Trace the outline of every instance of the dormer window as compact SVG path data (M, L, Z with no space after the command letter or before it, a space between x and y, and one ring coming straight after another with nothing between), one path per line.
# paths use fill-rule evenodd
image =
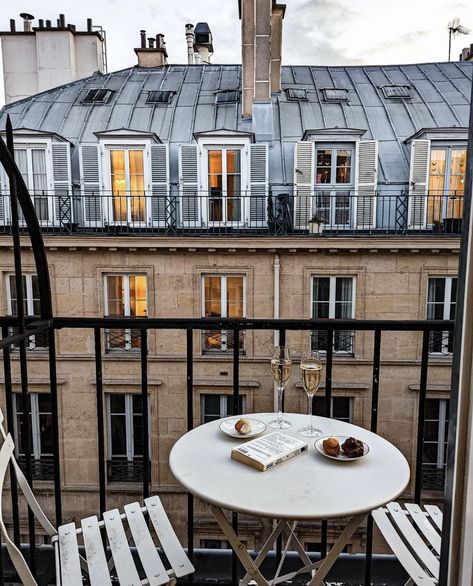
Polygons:
M220 91L216 93L216 103L219 104L237 103L239 101L239 97L240 93L239 90L223 90L225 91Z
M154 90L149 92L148 97L147 95L146 103L161 104L168 104L172 102L173 93L172 91Z
M286 96L289 101L308 101L307 92L305 89L295 88L288 88L284 91L286 91Z
M323 98L325 102L344 102L348 101L348 89L329 88L322 89L323 94Z
M110 98L112 93L111 90L103 89L89 89L86 94L82 100L83 103L98 103L102 104L107 103Z

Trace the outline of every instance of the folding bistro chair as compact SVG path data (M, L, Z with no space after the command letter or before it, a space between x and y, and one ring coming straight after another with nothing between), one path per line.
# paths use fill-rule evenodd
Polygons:
M54 528L42 510L14 457L14 443L11 435L6 433L3 427L3 414L0 409L0 433L4 440L0 450L0 531L12 562L24 586L38 586L21 553L9 536L3 520L3 487L9 463L13 462L18 484L36 519L50 537L55 549L56 575L56 584L62 586L83 586L83 575L87 576L91 586L112 586L112 576L117 578L121 585L132 586L158 586L166 584L173 585L177 579L194 572L194 568L177 538L158 496L145 499L143 508L137 502L126 505L122 514L118 509L104 512L102 522L94 515L82 520L79 527L71 523ZM156 536L171 568L166 570L155 543ZM78 536L83 540L85 558L79 554ZM145 576L140 577L135 558L139 558ZM112 556L107 561L107 545ZM136 556L132 555L132 549L136 550Z
M391 549L410 577L404 586L437 586L439 577L439 559L441 545L442 513L438 507L433 505L424 505L423 510L418 504L406 503L404 509L397 502L392 502L372 512L373 518Z

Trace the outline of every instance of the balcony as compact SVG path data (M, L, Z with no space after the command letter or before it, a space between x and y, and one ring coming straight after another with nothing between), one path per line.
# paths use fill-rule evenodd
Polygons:
M173 189L169 195L148 193L129 193L114 195L107 191L80 193L75 191L58 193L44 191L31 193L42 232L52 234L141 235L165 235L188 236L200 235L249 236L255 235L308 237L321 236L348 236L431 235L436 237L460 235L463 211L463 193L447 192L409 195L406 191L385 190L369 195L351 190L316 191L295 195L292 186L287 186L287 193L269 193L262 195L244 191L232 197L225 193L187 192L183 196ZM5 192L0 197L0 233L11 233L11 215L9 194Z
M302 334L308 339L315 330L324 341L325 380L323 387L323 414L332 416L332 399L344 381L344 357L337 354L335 341L348 332L355 348L363 346L363 354L350 358L357 370L357 388L363 387L363 400L369 408L363 424L371 430L392 436L385 423L392 415L392 405L387 399L385 387L390 388L393 380L406 381L417 388L414 397L416 415L412 441L416 448L411 465L412 483L404 497L419 502L425 498L432 499L432 489L436 490L437 500L442 498L444 469L433 471L431 463L425 461L426 405L430 380L438 377L439 365L430 352L432 332L453 332L453 322L447 321L274 320L239 320L218 318L186 319L80 318L57 317L48 322L28 323L35 332L50 336L50 359L42 366L49 366L52 412L54 454L47 487L34 481L35 490L54 515L57 525L62 519L91 514L92 510L82 510L81 500L72 499L68 477L82 458L92 458L91 478L84 474L80 481L85 486L94 513L111 507L120 492L126 490L133 500L139 500L162 488L158 481L158 463L153 455L153 442L173 442L187 429L199 424L197 392L201 372L211 368L213 356L203 357L194 351L194 342L212 332L224 332L227 340L242 340L256 335L265 337L269 349L276 332L281 342ZM134 386L140 392L140 444L143 456L131 460L110 458L106 414L107 387L123 384L118 363L105 351L108 332L116 330L140 332L140 344L128 369L127 387ZM164 492L178 504L170 513L197 567L194 583L235 583L242 570L229 550L209 550L200 546L223 538L209 518L202 504L173 483L165 485ZM350 552L341 555L328 579L342 584L402 585L406 578L396 560L382 549L370 519L358 532ZM75 360L71 376L81 368L93 391L94 404L82 407L91 414L86 423L72 408L66 392L58 387L58 380L71 367L65 354L55 354L54 338L79 336L93 352L80 363ZM47 542L37 548L37 541L43 538L30 523L26 539L27 518L13 491L5 496L12 514L7 519L9 526L26 551L36 551L31 561L34 571L42 575L43 583L53 583L52 549ZM230 386L234 414L238 414L246 379L250 373L269 371L269 356L251 357L241 354L241 344L228 343L225 370L231 373ZM6 414L8 422L14 416L12 387L15 383L12 373L22 364L33 378L37 366L32 358L34 351L26 352L24 358L5 341L3 359ZM165 403L174 392L182 393L182 399L172 413L172 421L182 421L181 432L162 431L166 421L152 400L153 375L170 367L172 385L160 388L159 395ZM312 559L325 556L338 529L337 522L300 524ZM258 520L239 515L233 518L240 532L248 542L248 549L258 548L257 534L264 534L268 528ZM171 335L178 336L180 349L177 355L158 357L152 349L154 336L161 338ZM74 446L59 439L86 433L96 450L91 456L82 450L78 460ZM29 452L20 460L30 480L46 480ZM11 567L4 551L1 569L4 580L13 580ZM269 391L258 390L258 406L273 400L271 386ZM400 360L392 360L393 347L400 348L402 340L410 340ZM16 325L15 318L0 318L3 334ZM281 554L281 543L267 562L276 564ZM33 431L23 424L25 434ZM290 554L288 568L295 561ZM81 494L80 486L76 486L77 495Z

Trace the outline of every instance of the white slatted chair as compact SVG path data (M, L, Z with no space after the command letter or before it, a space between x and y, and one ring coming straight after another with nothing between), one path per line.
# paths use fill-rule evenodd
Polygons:
M9 463L13 462L18 484L37 520L50 537L55 549L56 569L56 585L61 586L83 586L83 575L88 576L91 586L112 586L112 576L117 577L120 585L132 586L175 584L176 580L195 571L171 525L158 496L145 499L143 508L137 503L125 505L122 515L117 509L105 512L101 521L95 516L82 519L80 528L71 523L61 526L56 531L42 510L14 457L14 445L11 435L6 433L3 427L3 414L0 410L0 432L4 440L0 452L0 531L12 562L24 586L38 586L21 553L9 536L3 520L3 486ZM167 571L158 552L148 525L152 526L171 568ZM132 546L135 550L147 578L141 579L132 554ZM110 561L107 560L102 537L105 537L111 554ZM78 536L83 540L85 557L79 555Z
M418 586L437 586L439 577L439 559L441 545L442 513L438 507L433 505L425 505L423 510L418 504L406 503L404 508L396 502L392 502L372 512L373 518L391 549L410 577L405 586L410 586L414 584Z

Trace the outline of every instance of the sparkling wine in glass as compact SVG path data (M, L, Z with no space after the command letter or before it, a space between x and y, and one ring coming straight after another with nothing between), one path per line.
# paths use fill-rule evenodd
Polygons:
M278 429L285 429L291 426L291 423L283 418L282 407L283 393L291 374L291 370L292 362L290 358L289 350L287 346L279 346L275 348L273 356L271 360L271 368L272 376L277 386L278 392L278 415L276 419L269 422L269 426Z
M308 399L308 409L309 421L307 426L298 430L298 433L306 437L316 437L322 434L321 430L314 427L312 423L312 406L313 398L320 385L322 370L322 363L318 352L308 351L309 352L304 352L301 358L300 367L302 383Z

